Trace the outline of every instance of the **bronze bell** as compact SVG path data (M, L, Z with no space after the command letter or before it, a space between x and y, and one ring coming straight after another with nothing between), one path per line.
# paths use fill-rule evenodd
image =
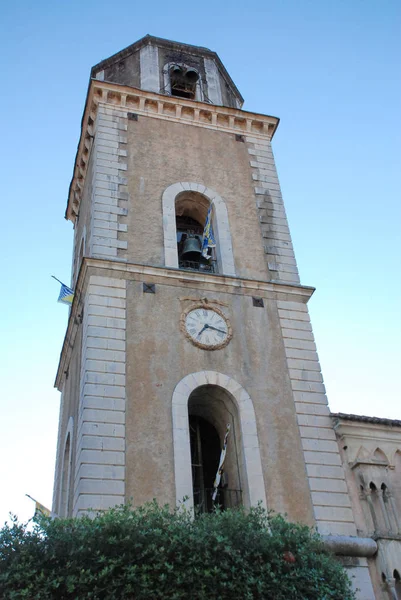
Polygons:
M195 236L188 236L184 243L183 248L181 255L184 260L191 261L199 261L201 252L201 244L199 238Z

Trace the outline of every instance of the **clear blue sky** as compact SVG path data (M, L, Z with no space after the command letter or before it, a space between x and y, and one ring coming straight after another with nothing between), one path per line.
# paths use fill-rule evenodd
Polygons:
M401 6L398 0L257 0L251 3L219 2L105 2L101 0L50 2L22 0L2 5L0 41L2 47L1 92L2 240L0 463L0 524L11 510L24 519L32 515L33 504L23 496L27 492L45 504L51 504L59 402L53 383L69 310L56 302L59 289L49 275L53 274L69 282L73 227L63 219L91 66L147 34L204 46L216 50L245 98L245 109L280 116L281 122L273 144L302 282L318 288L309 305L331 409L401 419L399 383L400 359L400 108L401 104L399 35Z

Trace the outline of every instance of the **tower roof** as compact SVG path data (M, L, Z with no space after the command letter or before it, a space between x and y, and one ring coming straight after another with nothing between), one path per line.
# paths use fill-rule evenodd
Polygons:
M92 67L91 72L91 78L96 78L97 73L108 68L121 61L140 50L143 46L151 45L178 53L183 53L196 55L212 59L216 64L223 78L242 104L244 100L241 94L230 76L221 60L216 52L204 47L183 43L157 37L148 34L143 37L124 49L101 61Z

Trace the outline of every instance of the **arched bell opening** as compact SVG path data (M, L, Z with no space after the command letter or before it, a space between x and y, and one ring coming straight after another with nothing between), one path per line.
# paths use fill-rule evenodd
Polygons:
M241 472L244 462L241 450L239 424L236 406L228 393L218 386L206 385L195 389L189 397L188 407L190 434L191 458L193 497L195 512L210 512L217 505L224 509L237 507L243 503L243 494L241 484L242 479ZM228 432L224 464L216 481L221 460L224 441L228 428Z
M203 235L210 203L208 199L198 192L190 191L184 191L176 197L175 206L178 260L179 268L189 270L216 272L216 258L213 248L208 248L206 257L202 251Z

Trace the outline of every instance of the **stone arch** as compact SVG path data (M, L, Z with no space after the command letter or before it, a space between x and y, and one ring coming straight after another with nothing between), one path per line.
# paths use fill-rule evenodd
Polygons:
M189 398L193 391L201 386L210 385L219 387L226 391L233 400L238 410L243 456L244 456L245 478L244 486L247 490L250 506L256 506L260 501L265 508L267 506L265 489L255 415L252 401L248 393L239 383L229 376L213 371L203 371L187 375L177 385L174 390L172 400L173 444L174 448L174 465L176 496L177 504L185 498L185 505L192 509L193 505L193 497L188 409Z
M178 195L185 191L192 192L197 192L207 199L209 204L213 204L214 210L214 216L213 223L216 240L216 250L219 267L219 273L225 275L235 276L235 269L231 237L226 204L222 197L212 189L198 183L188 182L179 182L169 186L163 193L162 198L163 223L164 239L164 254L166 267L178 268L177 236L175 214L175 202Z
M378 447L377 447L374 452L372 456L372 459L381 463L385 463L388 464L388 459L385 453Z
M69 419L65 435L63 448L62 461L62 465L60 483L58 515L62 517L69 517L69 501L71 485L72 454L73 442L73 419L72 415Z

